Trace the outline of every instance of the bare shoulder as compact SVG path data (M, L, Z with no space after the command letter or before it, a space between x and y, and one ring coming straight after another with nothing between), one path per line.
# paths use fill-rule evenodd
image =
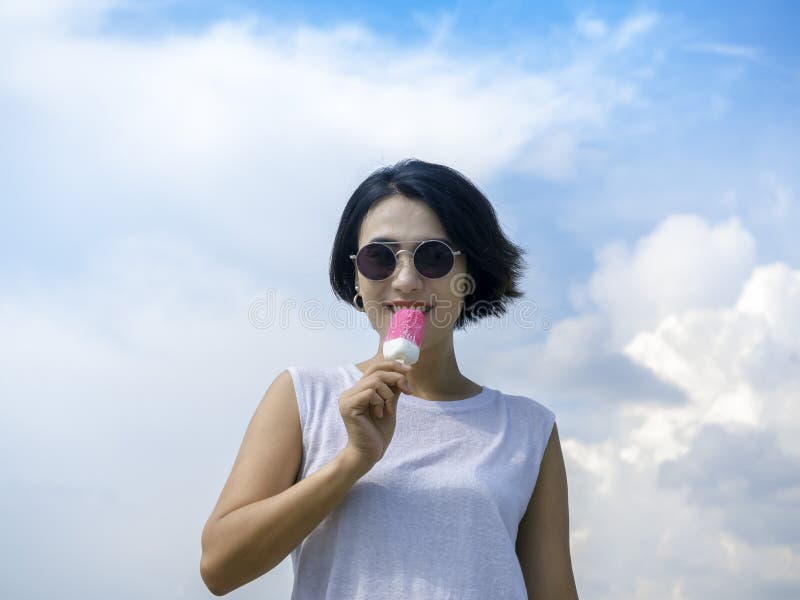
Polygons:
M288 370L284 370L275 379L264 394L251 419L229 476L216 505L209 519L210 523L239 508L275 495L293 485L299 468L302 454L302 436L300 416L292 377Z

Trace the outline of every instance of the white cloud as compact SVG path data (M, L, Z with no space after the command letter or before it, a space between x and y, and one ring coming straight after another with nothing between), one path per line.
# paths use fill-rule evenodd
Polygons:
M697 43L689 45L687 49L697 52L713 54L723 56L736 58L755 59L760 57L761 51L757 48L749 46L738 45L706 42L708 43Z
M581 569L576 571L581 596L601 599L624 598L647 600L671 600L677 598L731 598L739 600L767 597L790 600L800 584L796 569L800 556L796 549L784 544L749 542L727 531L727 523L717 510L703 510L687 501L687 493L679 489L663 486L654 470L617 460L611 444L595 447L598 464L608 464L602 472L613 472L611 493L600 493L606 478L598 476L598 469L585 469L579 457L573 459L571 445L565 444L565 457L570 486L571 530L582 535L572 543L573 562ZM741 503L734 493L733 502ZM751 516L741 515L744 521Z
M779 344L795 351L800 351L800 273L781 262L756 269L744 289L736 305L737 310L742 313L763 318L770 330L771 337Z
M679 401L680 395L672 387L663 384L646 370L631 362L628 358L607 346L610 333L609 320L603 315L593 313L561 319L552 326L543 345L535 349L536 359L524 369L543 391L567 395L574 399L590 397L594 400L616 404L633 401L640 402L649 399L657 399L662 402ZM523 353L524 359L528 360L529 354ZM517 352L515 347L509 354Z
M23 37L5 45L3 88L48 118L48 130L81 145L90 158L128 178L149 174L168 186L195 193L211 183L239 175L252 185L254 177L236 168L248 163L270 172L270 165L297 161L314 162L343 158L418 155L453 163L477 177L486 177L523 153L520 164L545 177L562 175L579 158L577 145L590 136L597 119L627 100L615 88L589 77L579 83L553 75L539 75L496 63L496 58L462 61L433 50L404 50L390 47L358 27L344 26L326 32L302 27L292 31L276 31L255 23L230 23L216 26L199 36L176 36L156 41L58 36L32 40ZM553 147L556 158L543 159Z
M456 16L449 12L442 12L435 16L429 14L421 11L413 11L414 20L423 30L427 32L429 39L427 45L434 48L440 46L452 37L453 26L456 21Z
M614 47L619 50L626 48L639 38L647 33L658 23L659 19L657 15L652 13L644 13L625 19L614 33Z
M622 243L607 244L597 255L598 267L587 286L587 294L602 313L608 317L612 326L611 347L619 349L638 331L651 328L671 313L691 307L717 307L730 303L736 296L744 280L754 265L755 247L753 238L735 218L711 227L695 215L673 215L664 220L652 233L641 238L632 249Z
M703 510L717 511L726 529L748 544L796 546L800 543L800 525L793 517L800 502L800 472L797 468L799 457L787 454L778 445L772 432L760 431L729 432L722 425L707 426L694 438L690 451L680 458L663 463L659 469L659 481L667 487L685 490L689 501Z
M611 115L635 96L635 85L607 69L581 68L578 56L563 71L535 72L503 53L459 58L433 46L397 47L362 27L344 24L324 30L307 27L282 28L255 19L217 23L197 33L172 33L147 39L48 27L44 15L35 34L6 35L0 43L0 98L12 111L2 157L17 173L17 195L40 211L73 220L76 213L101 221L123 211L115 226L141 227L159 213L169 227L180 227L188 210L197 224L249 256L272 255L283 250L287 222L303 223L310 239L329 238L341 206L359 178L353 175L410 155L447 163L482 182L507 169L551 179L566 179L598 151L583 149L607 128ZM102 20L103 11L91 3L78 5ZM60 9L53 12L71 24L70 11Z
M638 334L625 349L625 354L664 380L683 389L691 403L675 413L674 433L682 431L688 441L705 423L719 423L736 429L764 429L774 432L784 449L800 458L800 413L794 403L800 389L800 310L800 272L778 263L755 268L734 306L717 309L687 310L664 319L655 330Z
M580 13L575 22L575 30L582 36L593 41L603 41L607 39L609 43L606 47L611 50L618 51L623 50L634 44L654 28L660 20L659 15L645 12L627 17L615 28L611 28L603 19L592 16L587 13Z
M582 312L555 322L545 342L503 352L492 349L486 370L494 373L505 365L511 382L518 371L530 379L517 384L548 404L559 398L557 416L568 471L572 512L573 554L585 595L598 598L767 597L789 598L800 582L792 566L799 562L798 529L786 525L800 505L800 482L794 474L800 461L799 359L800 355L800 272L782 263L756 266L754 238L735 218L713 225L694 215L672 215L631 245L614 242L597 254L597 267L586 286ZM650 548L646 564L639 560L642 548ZM610 544L616 548L613 559L602 552ZM636 564L637 578L629 577L631 564ZM660 390L647 375L664 384Z
M606 24L602 19L594 18L584 14L581 14L576 21L576 30L582 35L588 38L596 39L603 38L608 32L608 28Z
M639 426L632 424L622 455L634 464L667 465L669 485L681 485L697 507L698 515L716 514L720 521L716 530L733 556L745 554L755 559L753 573L759 580L774 582L777 590L800 583L788 567L800 560L797 548L797 532L786 528L800 501L800 482L788 474L796 471L800 455L800 411L795 404L800 390L798 341L800 273L782 264L755 267L734 306L714 309L687 309L665 317L654 331L639 333L624 351L630 358L685 391L688 403L681 407L640 406L626 412L627 416L641 419ZM781 556L782 568L772 568L769 557ZM741 560L732 558L732 564L722 570L741 568ZM722 437L708 437L717 430Z
M28 0L24 2L5 2L0 5L0 30L5 29L12 34L16 31L27 34L32 31L51 30L60 30L73 28L92 29L98 26L102 21L104 16L110 9L125 4L119 0Z

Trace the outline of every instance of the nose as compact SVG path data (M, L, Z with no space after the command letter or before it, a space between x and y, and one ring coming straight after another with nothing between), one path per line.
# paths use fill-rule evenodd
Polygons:
M406 250L400 250L397 255L397 266L393 278L392 287L400 292L406 293L418 289L422 284L421 279L414 265L412 253Z

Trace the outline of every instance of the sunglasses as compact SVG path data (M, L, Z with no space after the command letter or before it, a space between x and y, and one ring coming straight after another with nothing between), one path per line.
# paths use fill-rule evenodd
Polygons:
M414 266L419 274L430 279L437 279L446 276L451 270L454 264L454 256L462 254L462 252L453 250L448 244L439 240L427 240L423 241L409 241L405 243L418 243L413 253L403 249L396 252L388 245L393 244L399 244L404 242L370 242L358 250L357 254L350 255L360 273L369 280L380 281L388 278L394 273L397 263L397 256L402 252L409 252L412 256Z

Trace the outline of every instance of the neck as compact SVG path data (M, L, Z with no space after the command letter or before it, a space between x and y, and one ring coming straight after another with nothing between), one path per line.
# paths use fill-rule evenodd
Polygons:
M418 362L413 365L408 377L410 383L414 390L414 395L423 399L438 400L449 400L465 398L480 392L481 386L468 379L460 372L455 355L452 335L443 339L436 346L428 346L421 351ZM375 355L368 361L359 365L363 370L370 365L383 360L382 347L379 347Z

